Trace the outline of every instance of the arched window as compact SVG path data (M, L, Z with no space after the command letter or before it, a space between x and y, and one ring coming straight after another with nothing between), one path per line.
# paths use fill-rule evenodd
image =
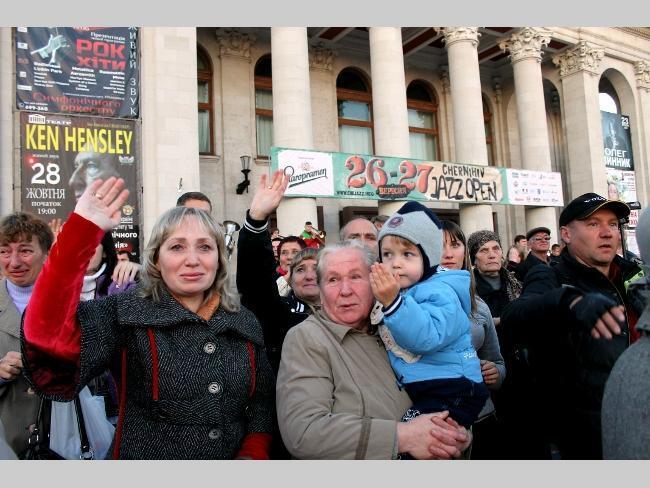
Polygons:
M487 153L488 159L488 165L493 166L495 165L494 150L494 136L493 125L492 121L493 117L489 104L484 96L482 96L483 111L484 119L484 126L486 138Z
M199 154L215 154L214 145L213 123L214 119L213 114L213 71L209 56L201 47L197 45L197 83L198 105L198 128L199 150Z
M432 160L438 160L439 156L439 144L437 114L437 104L434 95L425 83L418 81L412 81L407 88L407 103L409 126L409 133L411 157L415 159Z
M273 144L273 118L272 79L272 72L271 55L265 55L259 59L255 67L254 77L255 89L256 136L257 153L258 157L268 157L270 154L270 149Z
M606 77L601 77L599 84L599 100L600 110L611 113L619 114L621 113L619 100L616 92L612 84Z
M341 152L368 154L373 154L373 131L371 97L369 86L362 75L353 69L345 69L338 75L336 84L337 88L337 97L339 132L339 146Z

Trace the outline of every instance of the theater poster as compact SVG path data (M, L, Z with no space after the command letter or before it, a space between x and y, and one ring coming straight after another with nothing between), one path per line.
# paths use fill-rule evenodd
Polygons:
M138 27L17 27L15 33L16 77L16 101L18 110L58 113L80 114L124 118L137 118L139 110L139 82Z
M603 154L606 167L623 171L634 171L634 166L631 139L630 120L629 116L617 114L601 111L601 115L603 138Z
M77 200L88 185L98 178L105 179L114 176L123 178L130 193L128 200L123 206L120 225L112 232L118 250L125 250L135 258L139 258L140 218L138 171L140 160L138 135L136 121L124 119L114 119L21 112L20 117L21 149L21 200L22 210L38 216L48 222L58 219L65 221L74 209Z

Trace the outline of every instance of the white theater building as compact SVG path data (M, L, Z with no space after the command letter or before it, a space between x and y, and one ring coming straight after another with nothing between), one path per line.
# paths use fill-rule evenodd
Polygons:
M607 193L600 110L629 115L637 197L645 209L650 196L650 28L482 27L443 28L377 27L170 28L145 27L140 30L140 114L142 223L145 240L157 215L174 204L181 191L200 190L212 199L216 219L242 222L261 174L269 172L269 153L271 146L455 162L561 173L564 203L585 192ZM0 209L3 214L20 208L18 116L15 101L15 66L11 28L0 28ZM557 242L557 218L561 207L439 203L428 203L443 217L458 220L466 233L485 228L497 229L505 243L533 226L543 225L553 229L552 242ZM356 215L370 216L394 211L401 204L349 199L286 198L277 212L277 224L283 235L299 233L308 219L335 241L340 227ZM243 180L241 156L250 156L250 191L237 194L236 187Z

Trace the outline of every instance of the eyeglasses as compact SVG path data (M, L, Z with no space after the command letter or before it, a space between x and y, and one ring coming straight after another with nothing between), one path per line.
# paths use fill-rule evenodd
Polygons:
M546 236L544 237L538 237L530 239L532 241L549 241L551 240L550 236Z

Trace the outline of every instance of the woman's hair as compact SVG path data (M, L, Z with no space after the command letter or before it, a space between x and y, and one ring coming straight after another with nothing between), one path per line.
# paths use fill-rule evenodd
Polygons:
M289 285L293 287L293 283L294 271L295 267L303 261L308 260L315 260L317 263L319 259L319 249L307 247L297 253L294 257L290 266L290 281Z
M376 261L374 253L365 246L359 240L347 240L334 244L329 244L320 250L317 268L317 280L320 286L321 279L325 270L326 261L329 259L329 255L344 249L355 249L360 252L364 261L368 268Z
M43 253L48 253L54 242L54 235L47 223L31 214L22 212L17 212L4 216L0 222L0 246L18 242L22 240L29 241L35 236Z
M101 281L101 283L97 290L97 294L103 296L107 295L109 286L111 283L111 277L118 260L114 242L112 236L112 232L110 231L105 233L100 244L102 245L103 251L102 263L106 263L106 267L103 273L104 278Z
M218 253L218 268L214 282L207 292L205 299L208 300L214 292L220 294L220 305L225 311L232 312L239 311L240 307L238 295L229 287L228 264L227 253L225 247L223 232L208 213L196 208L178 206L170 209L160 216L152 228L151 236L143 254L143 267L141 272L142 296L152 298L154 302L160 301L166 286L156 265L158 261L161 246L182 223L186 219L195 219L208 233L216 241Z
M282 248L286 243L294 242L297 243L300 247L301 249L305 249L307 246L303 239L299 237L291 235L286 237L282 238L277 248L278 260L281 254Z
M448 220L442 220L442 228L449 236L452 243L456 241L460 242L463 244L465 251L462 265L462 269L467 270L470 275L470 289L471 309L472 313L476 313L477 308L476 287L473 270L471 264L469 252L465 235L459 225L452 221Z

